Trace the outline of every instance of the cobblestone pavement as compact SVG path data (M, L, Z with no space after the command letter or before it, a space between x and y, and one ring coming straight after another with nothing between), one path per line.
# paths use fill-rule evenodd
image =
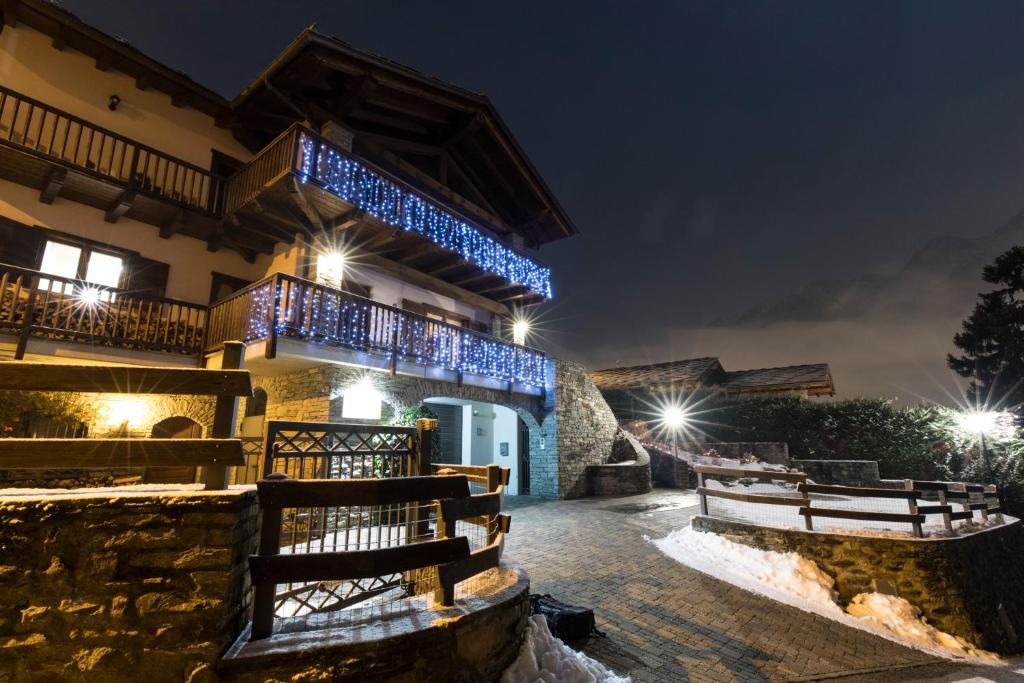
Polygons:
M588 654L639 683L650 681L722 681L809 680L859 675L858 680L971 680L1004 680L1004 673L1024 682L1008 670L950 664L892 642L751 593L681 565L665 556L643 537L658 538L685 525L696 511L693 492L661 490L643 496L567 501L541 501L531 497L505 498L513 519L504 557L522 563L530 574L532 593L548 593L569 603L592 607L607 638L592 637L583 649Z

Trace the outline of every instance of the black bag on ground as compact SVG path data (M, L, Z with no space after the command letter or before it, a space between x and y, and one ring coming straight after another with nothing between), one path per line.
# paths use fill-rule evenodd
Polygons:
M554 598L548 594L531 594L529 597L531 610L531 614L539 614L544 616L553 635L563 641L568 642L584 640L596 631L594 613L592 609L568 605Z

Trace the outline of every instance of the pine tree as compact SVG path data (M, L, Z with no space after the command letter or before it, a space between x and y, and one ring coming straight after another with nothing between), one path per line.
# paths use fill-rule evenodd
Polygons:
M963 324L962 331L955 335L954 344L962 352L961 356L949 355L947 361L950 368L958 374L971 380L968 395L974 405L1019 411L1024 410L1024 247L1013 247L983 269L983 280L998 287L992 291L981 294L973 312Z

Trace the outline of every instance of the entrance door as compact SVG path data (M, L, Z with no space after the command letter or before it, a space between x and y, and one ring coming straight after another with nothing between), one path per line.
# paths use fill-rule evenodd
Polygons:
M190 418L180 416L176 416L158 422L152 427L151 438L172 438L181 439L200 438L202 434L202 426ZM144 478L145 483L194 483L196 479L196 468L188 466L176 467L146 468Z
M522 418L518 418L518 457L519 475L518 482L520 495L530 495L529 447L529 429L525 422Z

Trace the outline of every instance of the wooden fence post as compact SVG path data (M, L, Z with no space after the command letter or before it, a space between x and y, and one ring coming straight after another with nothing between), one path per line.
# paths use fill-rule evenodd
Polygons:
M416 431L412 469L408 476L428 476L431 472L432 444L432 435L437 426L437 420L422 418L416 421L415 427ZM428 516L422 514L420 504L412 503L410 507L410 525L415 532L415 538L425 538L429 533L429 521ZM412 538L406 541L411 542Z
M951 514L947 512L942 513L944 526L946 530L951 531L953 530ZM944 485L938 492L939 505L946 506L949 504Z
M496 464L489 464L487 467L487 493L496 492L502 486L503 480L502 468ZM496 514L488 518L487 528L487 545L493 544L496 540L499 532L498 523L498 515Z
M253 586L253 619L250 639L261 639L272 635L276 593L276 583L260 583ZM266 506L260 500L261 516L261 523L258 553L262 556L279 555L283 508ZM270 473L265 478L276 481L287 480L287 475L283 473Z
M216 400L213 425L210 436L214 438L235 438L239 400L237 396L220 396ZM216 465L210 465L202 468L201 480L206 490L222 490L227 488L228 482L228 467ZM242 369L244 365L245 343L232 341L224 343L223 352L222 369Z
M702 516L709 516L707 497L703 491L705 484L705 479L704 472L697 472L700 507L700 512Z
M922 538L923 536L923 530L920 521L916 521L912 523L912 527L915 537ZM912 498L908 497L907 500L909 507L909 512L914 515L918 514L918 508L916 498ZM910 479L904 479L904 486L905 490L912 491L914 490L914 481Z

